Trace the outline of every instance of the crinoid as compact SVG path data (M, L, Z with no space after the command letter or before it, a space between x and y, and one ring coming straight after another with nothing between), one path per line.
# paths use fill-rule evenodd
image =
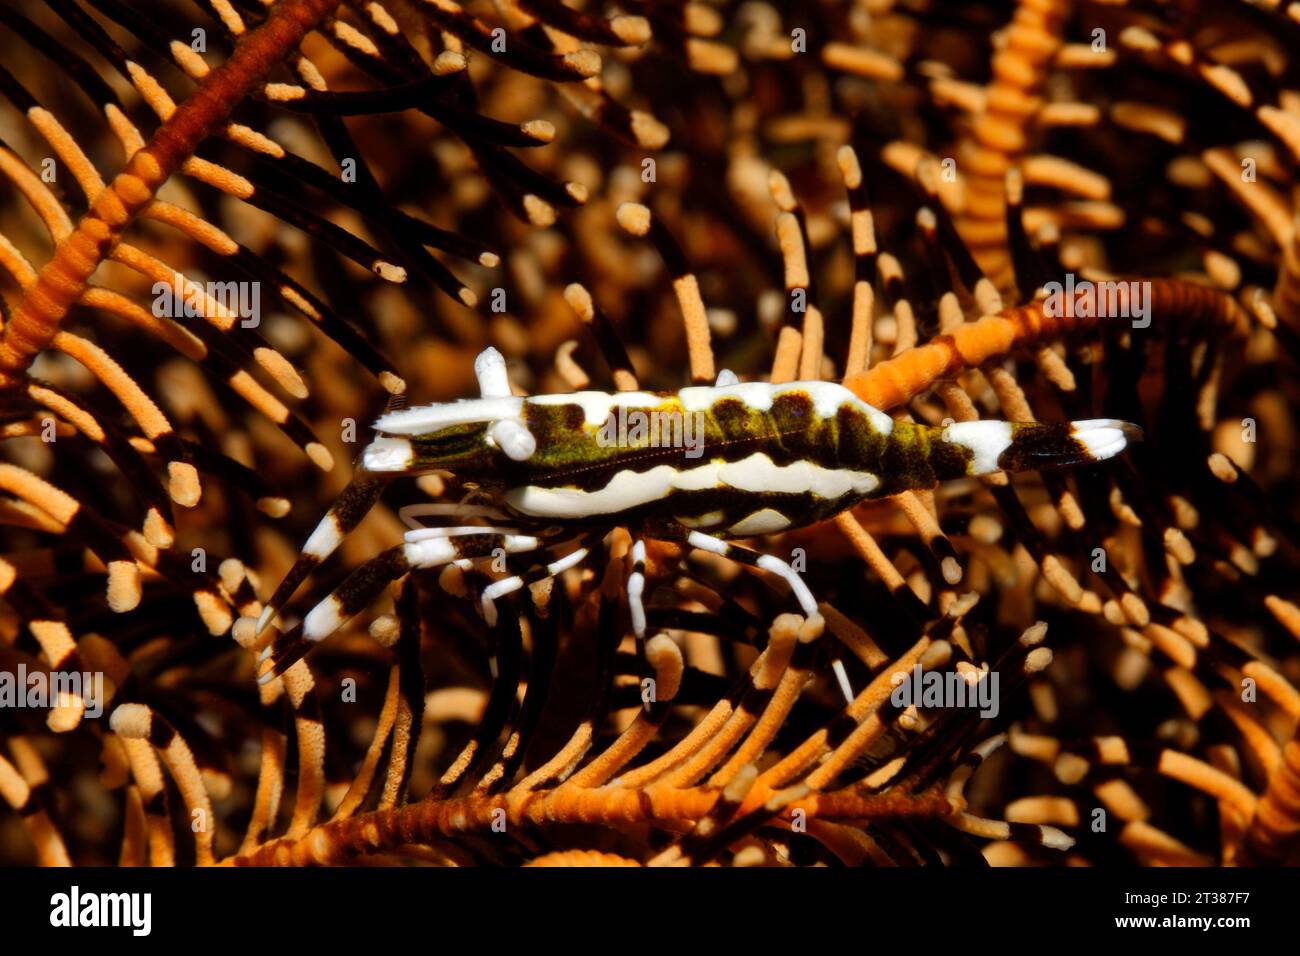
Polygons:
M1294 196L1300 147L1295 18L1285 4L996 2L640 3L570 6L557 0L214 0L154 5L105 0L0 1L0 387L0 676L24 673L45 692L0 699L0 859L19 863L580 865L1205 864L1295 862L1300 821L1295 386L1300 279Z

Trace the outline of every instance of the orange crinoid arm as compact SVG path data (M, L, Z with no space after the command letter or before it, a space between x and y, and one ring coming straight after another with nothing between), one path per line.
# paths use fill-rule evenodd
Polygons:
M204 78L190 98L165 121L148 144L133 155L122 172L94 200L74 231L60 243L32 286L23 297L0 335L0 387L16 386L37 354L52 342L71 307L85 289L91 277L133 221L172 174L284 56L337 5L337 0L282 0L259 28L249 32L227 61Z
M868 370L846 376L843 384L865 401L881 410L901 406L938 383L1019 351L1094 329L1102 322L1115 320L1097 316L1077 315L1069 308L1060 316L1051 315L1044 307L1044 299L1004 309L940 335ZM1180 325L1188 331L1203 334L1216 329L1242 335L1249 324L1244 312L1230 296L1218 290L1175 279L1153 279L1150 284L1152 318Z

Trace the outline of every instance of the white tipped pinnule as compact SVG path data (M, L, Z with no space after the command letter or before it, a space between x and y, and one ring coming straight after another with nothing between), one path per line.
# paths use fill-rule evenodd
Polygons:
M647 641L645 648L646 659L654 669L657 682L655 690L656 699L665 701L674 699L680 687L683 665L682 652L676 643L665 634L659 634Z
M739 378L734 372L728 369L723 369L719 371L714 387L725 387L739 384Z
M956 558L950 555L942 559L941 566L941 571L947 584L955 586L960 583L963 575L963 570L960 561Z
M1037 674L1049 667L1053 659L1052 648L1040 646L1035 648L1026 655L1024 670L1026 674Z
M1010 422L994 420L959 422L946 426L940 436L944 441L962 446L972 452L972 459L969 471L973 474L987 474L1001 470L998 462L999 456L1012 444L1012 426Z
M540 228L547 228L556 221L556 210L552 205L537 195L529 193L522 198L521 203L530 223Z
M46 726L55 733L66 733L76 728L80 723L86 711L86 700L76 695L63 691L59 691L54 705L50 710L46 719Z
M286 498L278 496L266 496L257 500L256 505L259 511L273 518L281 518L288 514L291 508L291 502Z
M115 613L122 613L132 610L138 606L141 598L141 578L139 566L134 560L113 560L108 562L107 604Z
M555 136L555 126L547 120L535 119L521 123L521 130L527 135L540 142L549 143L553 141Z
M630 45L643 45L651 39L652 35L651 25L645 17L631 15L618 15L611 18L609 24L612 31L620 40Z
M1044 825L1040 827L1043 846L1053 850L1064 851L1068 850L1074 846L1075 840L1063 831L1055 827Z
M652 114L639 110L632 110L630 114L630 128L639 146L650 149L660 149L667 145L671 135L669 128Z
M149 708L143 704L133 703L125 703L118 706L110 716L110 727L115 734L130 739L143 739L148 737L151 731L152 714Z
M652 214L647 206L635 202L624 202L616 208L616 220L623 229L634 236L643 237L648 233L652 222Z
M383 646L387 648L395 647L401 632L401 621L393 614L382 614L372 621L368 629L370 636Z
M371 265L371 270L386 281L398 284L406 282L407 272L405 268L385 260L375 260Z
M328 471L332 469L334 461L332 455L325 446L318 442L310 442L305 445L304 449L309 458L317 467L323 471Z
M230 607L221 596L210 591L199 590L193 593L192 597L200 617L210 634L214 636L224 634L233 626L234 616Z
M217 573L222 585L228 593L233 594L239 589L245 580L246 570L242 562L236 558L226 558L220 562Z
M151 506L147 511L142 528L143 535L148 543L154 547L162 549L170 548L174 541L174 529L166 520L160 511Z
M433 71L436 76L445 76L465 70L469 63L463 54L452 51L443 51L434 59Z
M1084 446L1092 457L1097 460L1104 460L1120 453L1129 444L1143 439L1143 432L1139 427L1124 421L1108 419L1072 421L1072 436Z
M602 65L601 57L595 51L583 49L563 55L563 60L566 65L583 78L594 76L600 73Z
M591 322L594 317L594 304L590 293L582 284L574 282L566 286L563 293L565 300L584 322Z
M168 463L168 492L172 500L183 507L193 507L198 504L201 494L201 484L197 469L189 462L173 461Z
M242 616L234 622L231 631L232 638L244 649L252 649L256 643L259 627L257 619L250 616Z

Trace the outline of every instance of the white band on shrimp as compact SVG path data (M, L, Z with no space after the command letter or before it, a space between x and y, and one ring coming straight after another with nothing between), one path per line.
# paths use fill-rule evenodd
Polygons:
M525 461L536 452L536 440L520 418L512 416L499 419L490 426L489 433L491 439L512 460ZM475 372L483 399L507 398L512 395L505 360L501 353L493 347L488 347L475 359Z
M633 570L627 580L626 590L634 633L638 640L643 640L646 633L646 616L643 598L645 583L644 569L646 561L646 548L643 540L638 539L633 545L631 553L633 564Z
M525 581L519 574L494 582L483 590L480 601L484 619L489 626L495 626L498 616L495 601L499 598L518 590L524 585ZM580 547L573 552L548 564L545 577L555 577L584 560L590 551L586 547Z
M493 534L510 535L514 533L513 529L507 528L484 526L469 526L449 527L424 527L410 530L404 533L404 540L408 543L413 543L434 538L459 537L480 534Z
M533 456L537 446L536 439L520 419L502 419L493 423L489 432L491 438L512 460L523 461Z

